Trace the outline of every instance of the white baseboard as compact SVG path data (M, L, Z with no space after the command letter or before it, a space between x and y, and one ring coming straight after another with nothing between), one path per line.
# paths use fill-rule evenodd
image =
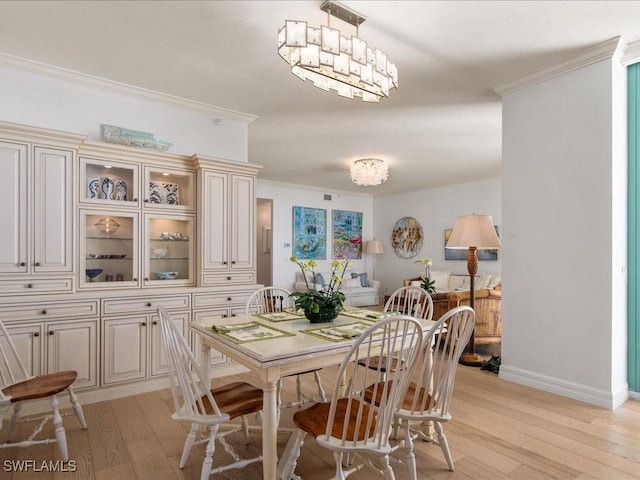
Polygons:
M500 367L499 378L510 381L538 389L570 398L604 408L612 410L616 408L626 401L629 397L628 385L625 383L624 387L616 392L611 392L595 389L591 387L536 373L502 364Z

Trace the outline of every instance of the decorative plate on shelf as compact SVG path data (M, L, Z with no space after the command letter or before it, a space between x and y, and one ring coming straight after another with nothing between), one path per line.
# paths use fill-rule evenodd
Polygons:
M179 205L179 185L172 183L166 183L151 181L149 183L149 203L175 205Z
M88 254L89 259L119 259L124 258L128 255L126 254Z
M396 254L402 258L413 258L419 253L422 247L424 237L422 228L419 222L414 217L404 217L397 221L393 228L392 237L392 246Z

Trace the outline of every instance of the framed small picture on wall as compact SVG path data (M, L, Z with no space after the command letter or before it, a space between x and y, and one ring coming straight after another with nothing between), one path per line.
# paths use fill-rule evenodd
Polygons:
M452 229L446 229L444 233L445 255L445 260L467 260L468 251L463 249L456 249L446 248L446 245L452 232ZM477 256L479 261L498 261L498 249L486 249L484 250L477 250ZM498 226L494 226L497 235L499 236Z

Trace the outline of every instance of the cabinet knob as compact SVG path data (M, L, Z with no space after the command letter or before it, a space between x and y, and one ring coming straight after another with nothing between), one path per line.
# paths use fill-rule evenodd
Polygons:
M133 198L134 203L135 202L139 201L138 200L137 196L136 198Z
M141 322L141 324L140 325L144 327L146 326L146 322Z
M231 317L235 317L236 315L237 314L233 313L232 312Z
M232 301L232 297L227 297L227 301Z
M33 335L35 337L39 337L40 335L40 333L38 332L34 332Z
M227 314L223 314L222 317L223 318L228 318L228 315Z
M33 288L33 284L30 283L25 286L28 288Z
M229 263L226 261L221 262L224 264L222 265L226 265Z
M33 265L37 266L41 266L41 262L35 262L35 264Z
M146 277L144 279L145 283L147 281L149 281L149 279L150 278Z
M236 261L233 261L230 263L235 264L236 264Z
M20 262L20 266L26 266L26 262Z
M152 303L151 302L147 302L146 305L147 307L151 307L152 305Z
M149 203L149 199L146 199L145 197L144 202L145 203Z
M230 276L228 276L227 279L227 280L231 281L229 280L232 280L232 277Z
M50 330L49 332L48 330L48 335L52 336L53 334L54 336L54 331Z
M157 325L158 323L158 322L154 320L152 323L153 325Z
M45 309L44 308L41 312L41 314L45 315L47 314L47 310Z
M136 282L138 281L138 278L136 277L135 276L132 280Z

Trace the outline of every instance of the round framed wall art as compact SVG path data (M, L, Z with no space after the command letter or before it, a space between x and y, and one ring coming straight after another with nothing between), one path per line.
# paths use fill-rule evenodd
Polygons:
M422 228L419 222L414 217L404 217L397 221L394 226L391 239L393 248L396 254L402 258L413 258L419 253L422 247L424 237Z

